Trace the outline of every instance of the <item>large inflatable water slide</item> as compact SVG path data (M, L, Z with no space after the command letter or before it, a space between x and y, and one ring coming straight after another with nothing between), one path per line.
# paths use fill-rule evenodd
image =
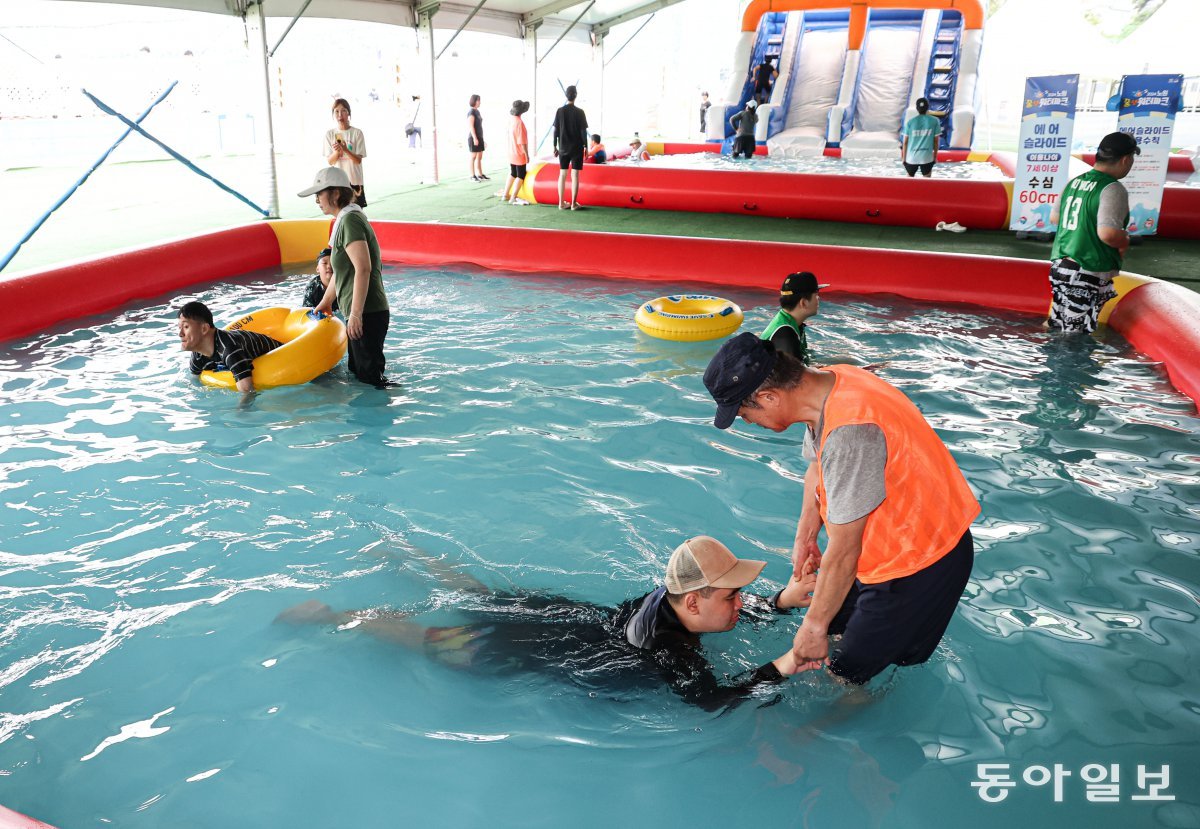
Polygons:
M760 107L756 139L774 155L818 154L838 147L844 156L896 153L904 121L916 114L915 101L922 96L930 101L930 112L943 122L942 149L970 149L974 129L976 87L983 29L983 9L979 0L753 0L743 15L742 30L735 49L731 82L723 99L709 112L707 141L731 143L730 116L744 107L754 91L752 71L770 57L779 73L767 103Z

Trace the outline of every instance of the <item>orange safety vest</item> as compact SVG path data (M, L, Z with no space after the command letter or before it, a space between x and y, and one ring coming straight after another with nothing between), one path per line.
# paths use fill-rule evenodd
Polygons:
M835 384L825 403L823 429L817 449L817 498L822 521L827 523L828 502L821 463L822 449L833 430L845 425L874 424L882 430L888 450L884 472L886 492L885 500L867 517L857 573L860 582L871 584L908 576L929 566L953 549L980 512L980 507L948 449L918 409L899 389L861 368L844 364L822 368L835 374Z

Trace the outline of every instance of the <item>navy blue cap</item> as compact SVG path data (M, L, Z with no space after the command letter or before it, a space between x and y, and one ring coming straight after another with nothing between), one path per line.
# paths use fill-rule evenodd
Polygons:
M751 332L744 332L724 343L710 361L702 380L718 407L713 423L717 428L726 429L732 424L745 400L752 396L770 374L776 362L776 352L773 345Z

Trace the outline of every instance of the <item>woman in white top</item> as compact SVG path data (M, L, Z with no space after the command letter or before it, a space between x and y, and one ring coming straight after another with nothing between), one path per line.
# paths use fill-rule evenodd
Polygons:
M325 134L325 151L328 164L343 170L349 178L355 195L355 203L364 209L367 205L362 169L362 161L366 156L365 138L362 131L350 126L350 105L344 98L338 98L333 102L332 112L338 126Z

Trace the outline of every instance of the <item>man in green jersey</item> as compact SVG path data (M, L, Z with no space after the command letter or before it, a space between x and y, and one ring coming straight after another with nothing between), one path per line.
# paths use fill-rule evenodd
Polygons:
M819 312L819 289L829 287L829 284L818 284L816 277L811 272L797 272L786 276L780 290L780 309L761 335L761 339L770 341L778 352L786 353L808 364L812 361L807 346L805 321Z
M1112 283L1130 243L1126 229L1129 219L1128 192L1119 181L1129 173L1140 150L1134 138L1127 133L1113 132L1099 142L1094 169L1069 181L1050 219L1059 225L1053 249L1050 275L1052 304L1047 326L1067 332L1091 332L1095 330L1099 314L1105 303L1116 296Z

